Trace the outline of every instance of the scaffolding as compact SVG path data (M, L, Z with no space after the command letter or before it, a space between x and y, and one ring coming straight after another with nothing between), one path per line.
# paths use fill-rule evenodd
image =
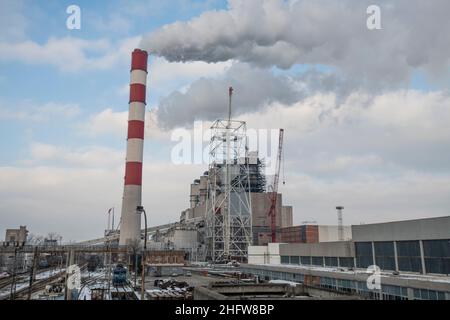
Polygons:
M215 263L225 262L233 260L244 262L247 258L247 248L251 243L252 211L251 213L250 180L248 146L245 121L227 120L216 120L211 127L211 137L209 149L209 171L207 183L206 212L206 228L205 232L206 250L206 259Z

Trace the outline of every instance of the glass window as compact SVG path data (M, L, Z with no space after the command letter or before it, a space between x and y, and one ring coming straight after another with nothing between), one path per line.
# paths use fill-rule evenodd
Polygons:
M373 265L372 245L371 242L356 242L355 244L356 258L356 263L358 268L366 268L371 265Z
M337 257L325 257L325 266L337 267L338 265L338 261Z
M321 266L323 266L323 257L312 257L312 265Z
M398 266L400 271L417 272L422 272L421 260L420 251L420 245L419 241L399 241L395 243L397 246L397 250Z
M301 264L304 265L311 265L311 257L309 256L301 256L300 259Z
M419 289L415 289L413 290L414 294L414 298L417 299L421 299L421 294Z
M342 267L348 267L346 268L354 267L354 261L353 257L339 257L339 266Z
M389 285L385 285L383 286L382 287L383 299L386 300L406 300L407 298L407 289L402 287Z
M423 245L425 261L425 268L427 273L450 274L450 239L444 240L427 240L423 241Z
M299 256L290 256L290 264L299 264Z
M374 242L375 256L375 264L381 268L379 269L386 270L395 270L395 263L394 244L392 241L388 241L384 242L385 241L381 242Z
M281 264L289 264L289 256L281 256Z
M445 292L431 290L423 289L414 289L414 299L419 300L445 300Z

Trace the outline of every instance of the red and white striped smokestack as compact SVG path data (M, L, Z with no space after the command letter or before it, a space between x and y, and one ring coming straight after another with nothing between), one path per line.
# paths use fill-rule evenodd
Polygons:
M120 237L119 242L120 245L126 245L140 239L140 235L141 215L136 213L136 207L141 205L142 166L143 158L144 126L145 117L146 95L147 63L148 56L147 52L136 48L132 53L130 81L130 88L129 111L127 142L126 165L124 183L124 190L121 217Z

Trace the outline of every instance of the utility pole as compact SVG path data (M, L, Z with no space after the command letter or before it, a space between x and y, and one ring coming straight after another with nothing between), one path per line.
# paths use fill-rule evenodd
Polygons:
M231 114L232 98L233 89L230 85L229 90L229 102L228 119L228 126L230 126L231 118Z
M136 289L137 283L137 267L138 261L137 252L137 248L135 248L134 251L134 255L135 259L134 263L135 267L134 278L134 286Z
M112 226L112 230L114 233L114 214L115 216L114 210L115 210L113 206L112 211L112 223L111 228Z
M32 285L33 285L36 263L38 256L38 248L36 247L35 246L34 251L33 258L30 270L29 288L28 293L27 300L29 300L31 299L32 289Z
M142 256L142 271L141 290L141 300L145 300L145 257L147 245L147 218L145 210L143 206L137 206L136 210L138 214L144 214L145 227L144 236L144 246Z
M65 300L72 300L72 289L69 294L69 291L68 293L69 287L68 289L69 273L69 266L71 266L74 262L74 254L73 250L69 250L67 254L66 268L65 295Z
M108 287L107 292L109 297L110 292L111 280L111 259L112 261L111 252L110 242L107 242L107 249L109 252L109 256L108 254L109 260L107 271L108 272L107 279Z
M14 300L15 296L16 278L16 268L17 250L18 250L17 247L14 249L14 253L13 270L13 277L11 285L10 294L10 300Z
M345 208L342 206L337 206L336 208L338 212L338 240L343 242L344 238L343 221L342 210Z

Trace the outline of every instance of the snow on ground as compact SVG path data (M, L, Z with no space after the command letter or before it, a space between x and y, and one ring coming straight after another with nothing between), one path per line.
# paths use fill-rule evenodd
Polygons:
M42 272L36 275L35 280L39 280L46 279L56 274L65 270L66 269L58 269L54 270L50 270ZM29 286L29 279L27 278L26 280L22 282L16 283L16 291L26 288ZM11 288L11 286L7 286L0 290L0 299L10 294Z
M293 287L297 286L298 285L300 284L295 282L283 280L270 280L269 283L276 284L288 284Z
M82 288L80 294L79 292L78 300L91 300L91 294L92 292L90 288L86 286Z
M329 272L336 272L350 274L365 274L369 275L373 273L363 269L349 270L345 268L328 267L312 266L293 265L279 264L253 264L259 266L273 266L286 268L291 269L296 269L309 270ZM382 277L395 277L404 279L424 281L428 281L446 283L450 283L450 277L443 275L426 275L414 274L402 273L399 275L394 275L390 272L382 271L381 274Z

